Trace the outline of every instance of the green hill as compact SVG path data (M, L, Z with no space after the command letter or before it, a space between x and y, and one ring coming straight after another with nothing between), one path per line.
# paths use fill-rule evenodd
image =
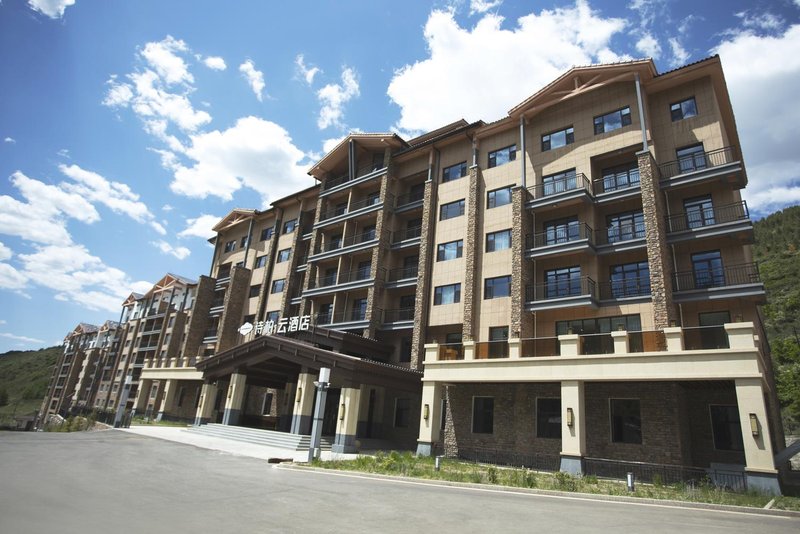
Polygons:
M755 242L754 252L768 295L768 303L762 309L775 368L779 396L783 410L783 417L787 432L800 430L800 206L792 206L755 222Z
M21 415L34 415L40 409L53 368L63 348L58 346L32 351L11 351L0 355L0 419L10 418L12 414Z

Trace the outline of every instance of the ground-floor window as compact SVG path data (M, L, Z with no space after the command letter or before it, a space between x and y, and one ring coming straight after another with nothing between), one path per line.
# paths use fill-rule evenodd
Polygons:
M493 434L493 419L494 397L473 397L472 433L476 433Z
M273 393L269 392L265 392L263 400L261 413L264 415L270 415L273 401Z
M619 443L623 443L642 444L640 400L636 399L610 399L610 408L611 432L612 442Z
M536 401L536 429L538 438L561 438L561 402L560 398L538 398Z
M410 399L406 398L397 398L395 404L394 427L399 428L406 428L409 426L410 414Z
M709 405L714 445L715 449L729 451L743 451L743 440L737 405Z

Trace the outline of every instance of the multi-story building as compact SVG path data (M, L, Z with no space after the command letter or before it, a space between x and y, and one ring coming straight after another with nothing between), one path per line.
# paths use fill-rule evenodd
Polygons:
M357 439L379 438L417 447L419 453L475 454L489 450L531 458L531 462L578 474L617 461L741 471L751 487L778 491L774 454L784 446L767 345L758 310L766 295L750 250L754 229L740 192L747 182L735 121L718 56L659 75L650 59L572 69L492 123L458 121L409 141L392 134L351 134L309 170L320 184L274 203L267 211L235 209L216 226L211 270L196 283L179 279L188 303L177 309L171 292L168 307L183 318L166 326L149 318L168 292L163 289L127 300L115 388L130 370L134 349L141 372L134 410L166 416L264 427L305 434L310 430L316 375L321 366L333 369L323 432L334 436L334 451L355 451Z

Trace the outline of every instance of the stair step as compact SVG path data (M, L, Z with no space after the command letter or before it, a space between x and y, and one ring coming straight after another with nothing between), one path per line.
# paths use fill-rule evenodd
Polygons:
M282 432L225 425L213 423L196 427L190 427L187 431L208 436L255 444L295 450L307 449L310 444L310 436L286 433ZM330 450L331 445L328 440L322 439L321 446L322 450Z

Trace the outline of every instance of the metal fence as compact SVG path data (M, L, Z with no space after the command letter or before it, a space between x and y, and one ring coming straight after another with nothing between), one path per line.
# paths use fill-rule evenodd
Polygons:
M649 483L655 483L669 485L683 483L695 485L709 485L724 489L736 491L743 491L747 489L746 478L743 471L726 470L663 464L658 464L639 462L632 462L595 458L584 458L584 471L585 475L616 479L625 479L629 472L634 474L636 480Z
M494 448L472 448L458 447L457 453L448 453L440 449L436 452L440 455L469 462L527 468L544 471L558 471L560 467L560 456L538 453L523 453Z

